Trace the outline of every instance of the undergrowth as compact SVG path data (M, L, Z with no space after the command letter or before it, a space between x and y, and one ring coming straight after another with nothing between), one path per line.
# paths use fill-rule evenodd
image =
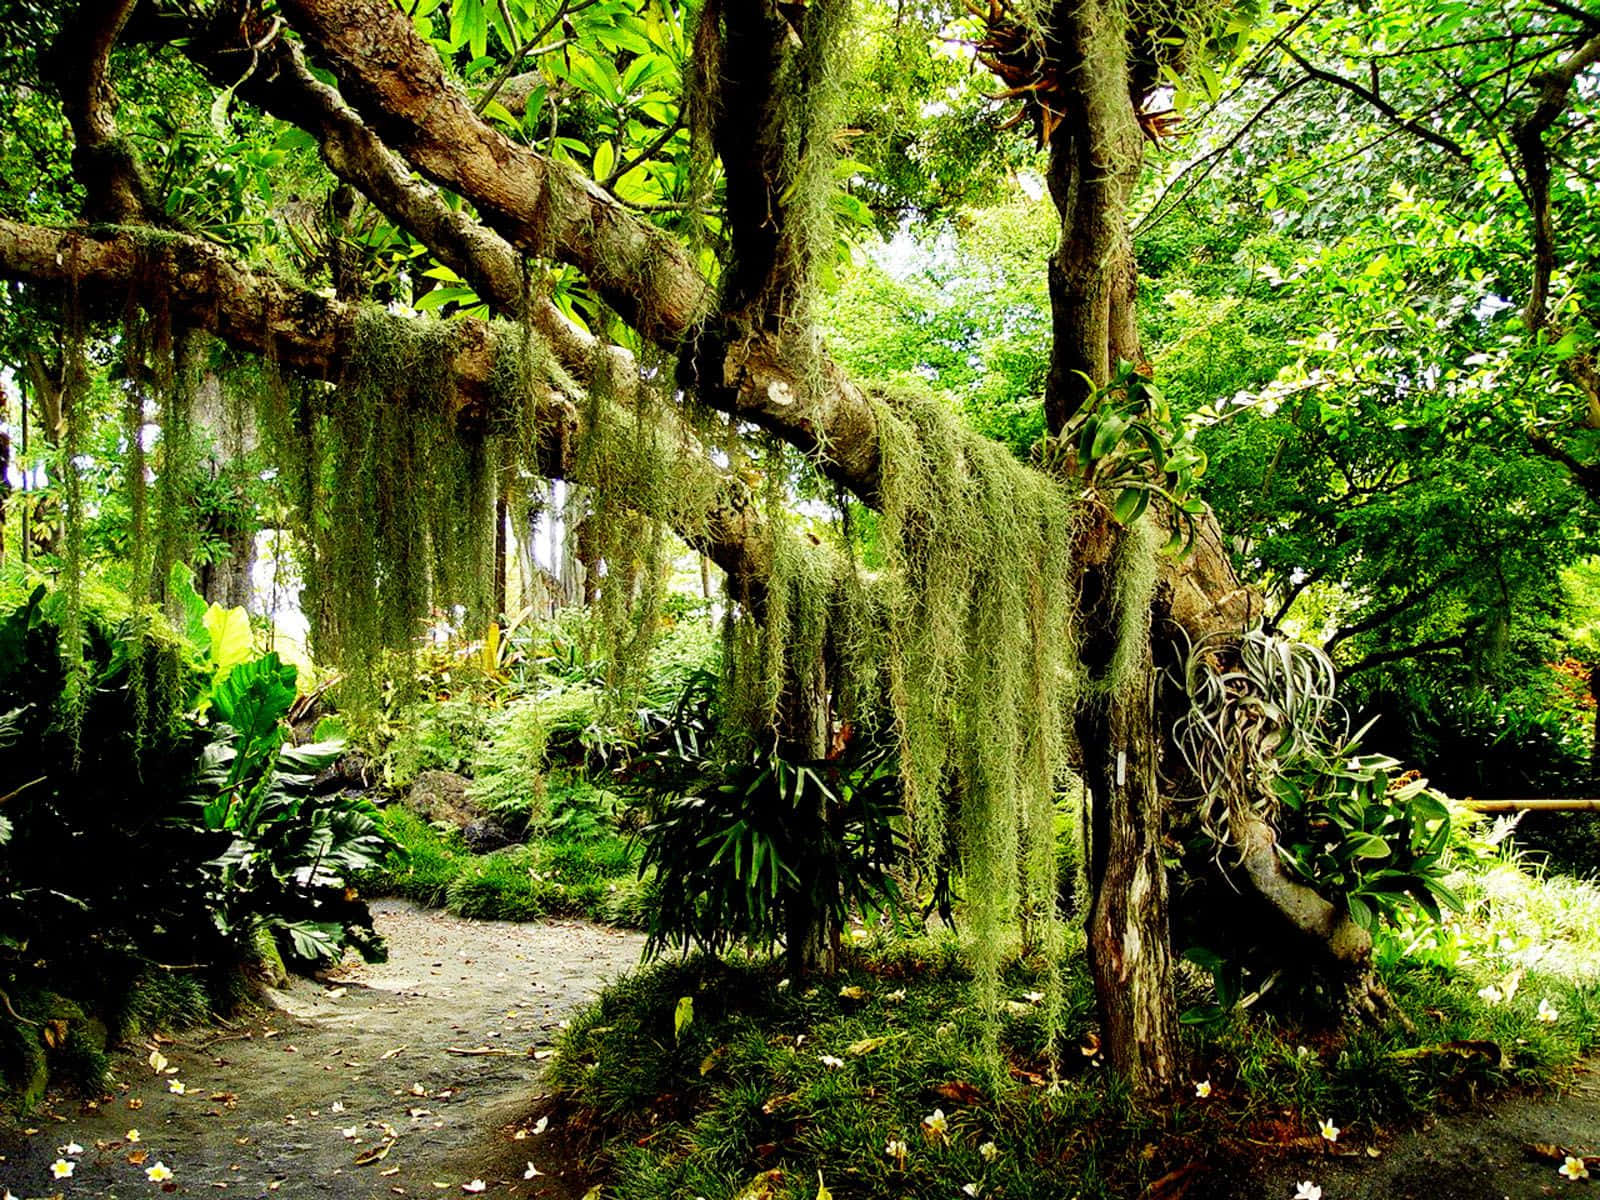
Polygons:
M480 856L469 851L455 832L446 833L396 804L384 809L381 823L400 848L383 867L366 873L359 882L367 894L398 896L429 907L441 907L467 918L525 921L552 916L578 916L629 927L642 927L651 884L638 878L636 850L624 839L608 833L580 839L539 841Z
M684 1196L813 1200L821 1180L833 1194L862 1198L971 1194L1031 1198L1135 1196L1170 1172L1188 1167L1225 1181L1261 1159L1281 1162L1286 1195L1304 1175L1303 1158L1325 1153L1318 1122L1330 1118L1341 1130L1340 1147L1382 1149L1397 1128L1503 1088L1550 1083L1600 1045L1600 984L1594 917L1600 891L1590 885L1538 879L1508 860L1488 872L1462 920L1444 929L1454 956L1445 962L1438 946L1395 935L1380 946L1383 980L1414 1024L1340 1034L1253 1007L1214 1027L1185 1030L1188 1075L1164 1104L1137 1111L1102 1061L1094 1034L1094 992L1081 954L1065 963L1059 1029L1060 1086L1050 1087L1042 963L1005 952L998 977L1003 1078L986 1075L988 1025L971 989L970 957L953 937L860 938L841 977L813 987L794 986L777 960L758 958L729 963L706 958L658 964L618 982L574 1022L560 1047L551 1081L568 1140L593 1161L608 1193L644 1200ZM1517 984L1507 995L1505 955L1516 955Z

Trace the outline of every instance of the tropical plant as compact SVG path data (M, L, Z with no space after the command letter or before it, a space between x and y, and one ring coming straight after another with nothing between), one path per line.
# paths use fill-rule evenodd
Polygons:
M650 917L647 955L693 944L716 954L736 944L767 950L783 941L796 972L807 966L807 942L821 937L823 959L836 961L838 935L852 911L898 908L901 897L892 871L905 847L896 823L900 815L900 779L891 753L863 741L832 760L794 762L765 747L742 742L720 747L709 676L687 689L670 721L660 715L630 769L622 774L622 785L656 804L658 816L639 833L643 848L639 872L655 871L660 902Z
M1192 493L1206 466L1206 455L1194 443L1194 429L1175 417L1166 396L1144 369L1124 360L1104 386L1093 390L1088 402L1059 435L1041 441L1038 452L1041 463L1109 496L1114 517L1126 526L1140 518L1155 496L1167 500L1179 528L1173 535L1174 550L1193 538L1196 519L1206 510Z
M1243 854L1252 822L1265 821L1276 833L1277 853L1296 878L1344 904L1352 920L1370 932L1379 919L1395 920L1403 904L1413 904L1437 920L1440 903L1459 908L1459 902L1444 882L1451 831L1450 810L1415 771L1400 774L1396 759L1359 752L1363 730L1351 734L1346 713L1335 699L1332 662L1319 649L1256 629L1234 637L1209 638L1193 646L1183 667L1189 709L1174 729L1177 744L1198 791L1198 822L1220 858L1230 848Z

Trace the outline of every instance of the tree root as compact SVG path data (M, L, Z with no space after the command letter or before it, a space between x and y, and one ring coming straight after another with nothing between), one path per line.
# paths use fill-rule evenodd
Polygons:
M1266 821L1256 817L1241 832L1241 866L1246 879L1259 898L1280 918L1297 940L1321 959L1320 967L1336 981L1342 992L1340 1010L1345 1022L1380 1026L1393 1021L1413 1033L1415 1028L1378 979L1373 963L1371 935L1350 919L1348 913L1305 884L1289 876L1278 854L1276 833Z

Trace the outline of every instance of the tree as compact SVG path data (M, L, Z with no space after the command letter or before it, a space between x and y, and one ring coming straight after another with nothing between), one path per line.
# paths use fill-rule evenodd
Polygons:
M1154 568L1149 537L1127 533L1103 504L964 427L936 397L854 381L815 337L814 298L837 246L836 215L863 216L838 185L838 124L851 35L844 0L794 5L711 0L692 23L670 3L433 1L299 0L195 9L140 0L88 0L60 20L14 4L3 19L51 47L33 63L71 131L79 221L0 218L0 276L65 292L69 397L85 372L79 322L143 308L158 330L199 329L262 359L312 547L361 614L328 613L330 633L357 647L410 636L430 597L483 604L482 520L457 519L433 474L447 461L477 504L501 482L535 472L590 487L601 560L625 579L668 525L727 571L757 711L795 753L817 755L863 673L888 697L919 841L929 856L948 843L942 800L958 796L959 836L980 931L1048 890L1054 794L1073 753L1093 795L1091 950L1111 1061L1141 1093L1158 1092L1180 1075L1161 843L1167 816L1157 770L1174 712L1157 687L1157 667L1179 653L1172 633L1235 632L1263 606L1235 576L1216 523L1194 503L1182 514L1191 552ZM1141 11L1092 2L992 8L969 31L1038 134L1060 233L1047 270L1052 332L1041 461L1058 463L1140 362L1128 212L1163 91L1211 55L1242 50L1247 23L1205 5ZM1257 896L1360 998L1372 993L1370 940L1338 907L1287 876L1261 819L1234 834ZM875 581L787 530L778 505L794 451L841 499L841 511L878 510L886 568ZM201 146L153 173L117 120L133 91L205 113ZM311 149L337 184L299 226L273 178L312 179ZM241 232L268 215L295 235L280 241ZM846 661L869 624L877 658ZM602 605L632 603L633 587L602 586ZM766 463L765 483L753 490L741 468ZM12 127L26 120L31 94L5 114ZM52 196L71 190L47 159ZM195 71L219 89L199 98Z

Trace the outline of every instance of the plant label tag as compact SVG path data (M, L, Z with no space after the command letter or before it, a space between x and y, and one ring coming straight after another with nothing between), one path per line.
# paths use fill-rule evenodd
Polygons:
M1116 785L1120 787L1125 785L1126 779L1126 765L1127 759L1126 752L1119 750L1117 755L1116 774Z

